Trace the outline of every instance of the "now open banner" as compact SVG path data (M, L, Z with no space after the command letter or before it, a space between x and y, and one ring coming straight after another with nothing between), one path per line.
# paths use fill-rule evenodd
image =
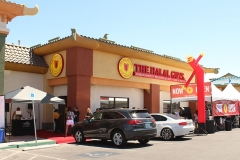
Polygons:
M239 102L237 101L221 100L219 100L212 103L212 112L213 116L223 116L234 115L238 115L239 113Z
M186 101L197 100L197 84L189 84L188 87L184 88L183 87L184 85L182 84L180 85L171 85L170 88L171 99L173 103L175 102ZM211 91L212 93L211 86L211 82L208 82L204 83L204 88L205 100L207 101L211 101Z

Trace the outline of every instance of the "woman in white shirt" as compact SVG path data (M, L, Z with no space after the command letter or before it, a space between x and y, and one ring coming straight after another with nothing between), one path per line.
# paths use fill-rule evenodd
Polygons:
M71 107L68 107L68 112L66 114L66 122L65 135L64 134L65 138L67 135L69 126L73 127L74 123L74 117L75 117L73 112L71 111Z

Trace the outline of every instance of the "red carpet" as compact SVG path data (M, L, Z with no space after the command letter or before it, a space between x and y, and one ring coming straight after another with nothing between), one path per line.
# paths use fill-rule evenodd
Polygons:
M72 135L70 136L65 137L62 135L64 135L63 131L62 133L56 133L52 131L41 130L37 130L37 137L41 138L48 139L56 141L57 144L66 143L71 143L75 142L75 140L73 136Z

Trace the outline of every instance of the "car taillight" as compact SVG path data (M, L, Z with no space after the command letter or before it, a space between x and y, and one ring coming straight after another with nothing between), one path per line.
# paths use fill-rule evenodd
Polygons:
M135 125L143 122L140 120L130 120L126 122L131 125Z
M179 124L180 126L184 126L187 125L187 122L180 122Z
M153 121L151 122L156 123L156 120L154 119L151 120Z

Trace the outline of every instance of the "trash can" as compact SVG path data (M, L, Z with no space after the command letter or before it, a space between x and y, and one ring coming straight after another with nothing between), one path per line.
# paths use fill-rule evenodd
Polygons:
M226 120L225 123L225 130L227 131L231 131L232 129L231 121L230 120Z
M0 129L0 143L3 143L4 141L4 136L5 132L4 134L4 129Z
M207 134L211 134L215 132L214 120L206 120L206 131L209 133Z

